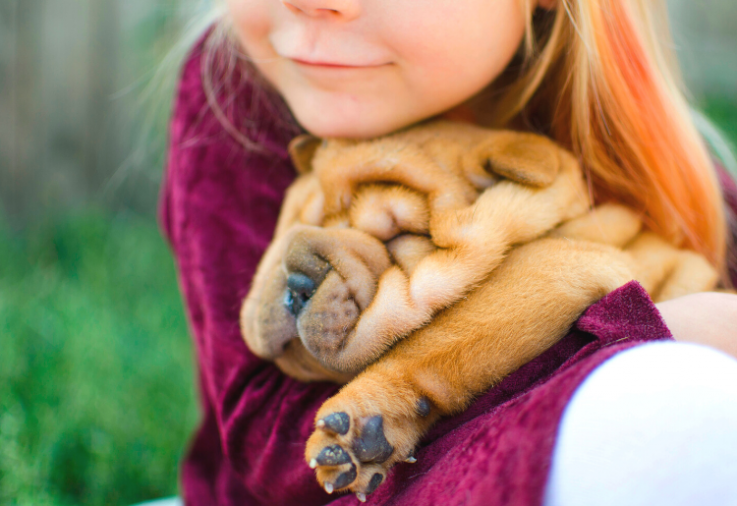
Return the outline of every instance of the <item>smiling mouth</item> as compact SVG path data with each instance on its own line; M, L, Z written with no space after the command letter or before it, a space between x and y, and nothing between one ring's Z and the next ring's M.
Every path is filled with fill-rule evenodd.
M366 69L377 68L389 65L389 63L359 65L351 65L338 63L315 61L310 61L293 58L291 60L300 65L314 68L337 69Z

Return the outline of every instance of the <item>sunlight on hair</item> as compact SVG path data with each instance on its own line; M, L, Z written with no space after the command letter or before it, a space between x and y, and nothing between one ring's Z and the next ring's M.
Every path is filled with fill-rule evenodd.
M692 248L708 257L712 263L723 271L726 248L726 226L721 195L713 164L704 141L696 127L681 82L668 28L665 4L658 0L559 0L556 13L526 12L532 17L527 29L534 31L526 37L523 72L495 95L492 126L531 125L573 151L583 162L597 201L617 200L641 211L648 226L677 244ZM723 160L731 159L725 143L718 144Z

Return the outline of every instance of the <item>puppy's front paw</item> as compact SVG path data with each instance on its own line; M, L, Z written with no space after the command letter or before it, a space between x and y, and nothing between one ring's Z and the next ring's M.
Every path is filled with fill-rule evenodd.
M307 441L306 459L311 468L315 469L318 481L328 493L342 490L354 492L362 502L383 483L391 467L400 462L415 463L414 450L422 434L438 417L429 400L409 385L398 386L393 382L383 383L380 377L362 376L350 384L334 397L328 400L318 412L315 431Z

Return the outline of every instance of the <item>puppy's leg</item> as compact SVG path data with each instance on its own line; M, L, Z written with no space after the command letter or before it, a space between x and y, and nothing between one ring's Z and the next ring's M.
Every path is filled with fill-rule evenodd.
M566 222L549 233L547 237L556 237L587 241L603 244L607 244L621 248L633 240L642 229L642 221L636 213L627 207L617 204L604 204L594 208L589 212Z
M414 450L423 433L441 416L456 413L466 408L474 397L496 384L503 378L547 349L565 335L572 324L589 305L633 278L626 255L617 249L601 245L558 239L544 239L517 248L488 279L465 299L439 314L429 325L401 341L378 362L372 365L321 407L316 417L316 429L307 443L305 458L316 470L318 482L329 491L343 489L364 495L376 489L394 464L413 460Z
M552 237L562 237L596 242L625 248L633 260L633 270L638 280L656 302L667 300L692 293L713 290L718 281L718 273L706 260L703 256L691 251L678 249L652 232L640 232L642 225L638 215L623 205L605 204L595 208L589 213L563 224L548 235Z
M454 303L475 287L498 266L511 246L529 241L543 234L559 223L585 212L588 200L578 164L566 153L561 153L565 160L558 175L549 187L541 189L505 181L485 190L473 205L464 209L438 213L431 210L430 237L439 249L421 260L410 276L395 265L380 277L377 293L372 303L361 315L352 333L348 335L341 355L347 359L355 355L354 347L363 352L362 343L372 341L377 342L375 359L399 339L428 323L436 312Z
M674 270L661 286L660 291L652 298L656 302L660 302L699 292L710 291L716 288L719 278L718 272L703 256L689 250L680 250Z
M634 240L626 246L625 251L633 257L636 274L636 278L650 294L654 301L659 302L667 300L692 293L711 290L716 287L718 280L718 272L707 262L704 257L692 251L679 249L669 243L652 232L643 232Z

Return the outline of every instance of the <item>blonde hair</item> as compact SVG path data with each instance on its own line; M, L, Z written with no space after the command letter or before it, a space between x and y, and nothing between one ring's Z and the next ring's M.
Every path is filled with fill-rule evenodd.
M203 88L209 105L214 115L231 136L248 150L256 152L268 151L271 147L257 141L261 126L247 118L239 118L233 98L246 81L250 84L249 116L258 117L258 108L268 109L265 116L273 119L279 132L290 138L302 132L285 102L278 97L278 93L262 78L250 61L248 56L240 50L229 20L225 13L224 7L219 1L213 11L219 20L211 26L203 43L203 52L201 60L201 69ZM232 78L237 71L244 79Z
M664 3L660 0L559 0L556 10L533 9L533 0L521 0L527 14L527 27L522 58L489 87L491 94L485 96L493 116L492 124L499 127L523 123L550 136L578 156L587 172L595 202L619 201L641 212L648 227L677 244L702 253L725 274L727 228L721 192L709 153L693 121L680 81L674 56L669 52L670 40ZM227 19L222 19L206 40L203 62L203 79L211 106L227 130L249 149L260 149L250 135L243 133L223 111L218 100L224 70L230 71L237 60L246 61L232 52L223 60L223 46L236 47L228 34Z
M674 243L697 250L724 272L727 228L721 192L709 153L695 125L679 79L675 57L668 51L670 39L664 2L657 0L559 0L556 11L533 13L528 0L524 0L528 16L528 25L523 66L511 85L497 95L495 113L498 127L520 119L532 121L554 139L578 155L586 168L596 202L613 200L630 205L642 213L648 226Z

